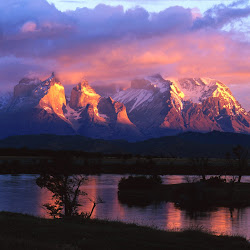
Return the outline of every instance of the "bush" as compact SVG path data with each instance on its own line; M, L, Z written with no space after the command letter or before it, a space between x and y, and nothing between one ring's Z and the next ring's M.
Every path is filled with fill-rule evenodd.
M156 186L162 184L162 180L160 176L156 175L148 177L146 176L135 176L137 177L130 176L127 178L121 178L119 182L118 187L119 190L132 189L148 189Z
M211 185L217 185L221 184L226 183L226 179L216 176L213 176L211 177L205 181L207 183Z

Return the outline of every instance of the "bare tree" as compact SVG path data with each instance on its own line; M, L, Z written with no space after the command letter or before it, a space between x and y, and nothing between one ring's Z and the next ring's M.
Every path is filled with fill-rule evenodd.
M90 219L92 215L97 204L100 204L105 202L99 197L95 198L97 199L92 198L88 198L91 203L92 201L93 205L93 206L90 212L83 212L79 215L81 215L81 217L88 219Z
M81 205L79 202L79 196L87 196L87 193L80 190L81 185L87 180L87 177L83 175L71 175L65 174L42 174L36 181L37 185L42 188L46 188L48 190L53 193L52 197L54 201L54 204L47 203L43 206L48 210L49 214L55 218L68 217L78 215L78 209Z

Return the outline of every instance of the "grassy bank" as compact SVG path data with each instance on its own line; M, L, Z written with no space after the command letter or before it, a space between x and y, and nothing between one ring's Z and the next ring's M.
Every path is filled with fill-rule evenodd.
M250 245L248 241L242 237L222 236L216 236L204 232L191 230L180 232L167 232L145 227L138 226L133 224L126 224L118 222L112 222L96 220L81 221L79 220L48 220L20 214L0 212L0 245L2 250L9 249L44 249L134 249L250 249Z

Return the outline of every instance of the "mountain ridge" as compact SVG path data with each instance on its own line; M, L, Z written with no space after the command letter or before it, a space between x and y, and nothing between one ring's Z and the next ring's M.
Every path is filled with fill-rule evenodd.
M175 133L187 131L201 131L205 132L215 130L230 132L250 133L250 116L234 97L228 87L222 83L216 80L207 78L186 78L178 80L174 79L167 80L158 75L137 79L131 82L131 87L114 95L113 98L116 100L124 103L128 110L128 114L132 122L139 128L147 131L149 137L153 137L158 134L164 135L164 131L171 130ZM147 120L142 119L145 114L152 118Z
M187 131L209 132L214 130L250 134L250 116L234 97L228 87L219 81L209 78L164 79L160 74L132 80L130 88L116 90L112 96L107 96L99 85L99 91L105 95L100 95L84 80L73 87L69 100L66 99L64 87L53 73L48 79L44 80L24 78L14 87L13 95L6 98L2 98L0 112L2 122L1 126L0 137L21 134L31 134L50 133L70 135L78 134L93 138L99 138L108 140L121 139L136 141L157 137L172 135Z
M22 148L35 149L58 150L67 150L91 152L97 152L111 154L121 154L148 155L164 157L198 157L221 158L225 158L227 153L232 153L232 149L238 145L248 148L250 147L250 135L214 131L209 133L189 132L182 133L178 135L156 138L152 138L144 141L134 142L128 142L124 140L111 140L95 139L77 135L51 135L47 134L41 135L23 135L13 136L0 140L0 148Z

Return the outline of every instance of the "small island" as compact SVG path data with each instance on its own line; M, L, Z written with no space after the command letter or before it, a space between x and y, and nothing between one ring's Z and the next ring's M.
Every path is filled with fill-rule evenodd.
M235 180L228 181L225 179L217 176L213 176L207 179L199 179L199 180L187 183L173 184L162 184L160 176L135 176L137 177L130 176L127 178L122 178L119 183L118 190L119 188L118 195L120 202L130 205L135 205L142 206L150 204L154 202L167 201L173 201L178 207L188 209L209 209L220 206L232 208L250 206L250 183L235 182Z

